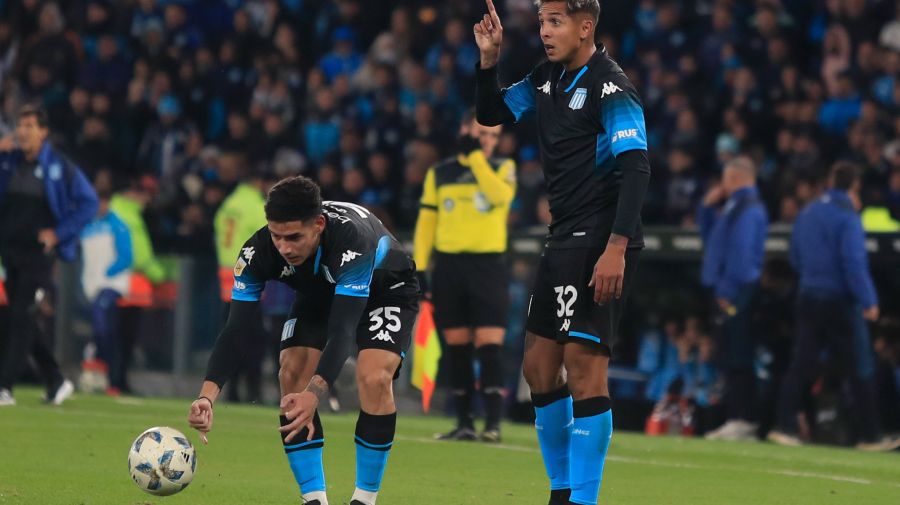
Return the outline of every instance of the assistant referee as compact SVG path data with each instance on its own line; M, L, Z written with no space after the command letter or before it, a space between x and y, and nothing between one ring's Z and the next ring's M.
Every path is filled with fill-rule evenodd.
M429 170L426 176L414 240L414 258L421 277L429 266L433 250L432 294L435 310L435 323L446 341L451 383L456 400L458 419L456 428L437 437L444 440L480 440L499 443L502 402L502 376L501 349L507 323L508 301L508 275L505 259L507 244L507 219L515 191L515 164L513 160L492 157L499 140L502 126L489 127L479 124L471 113L462 120L457 156L446 159ZM479 436L475 433L472 411L475 383L473 360L475 353L480 363L480 383L486 411L485 429Z

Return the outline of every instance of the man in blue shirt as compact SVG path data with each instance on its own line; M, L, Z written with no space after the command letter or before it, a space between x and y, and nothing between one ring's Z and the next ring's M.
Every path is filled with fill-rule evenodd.
M828 192L805 208L795 223L791 240L790 260L799 278L795 340L791 364L783 383L779 403L778 429L769 433L769 440L785 445L799 445L797 417L800 410L804 387L817 376L822 348L826 347L851 387L860 430L858 448L866 450L892 450L900 445L900 440L881 438L872 371L866 364L871 352L871 345L858 345L865 336L864 325L859 324L859 310L867 321L876 321L879 316L878 299L868 265L864 231L853 200L860 190L860 175L855 166L847 162L837 162L831 170Z
M47 113L42 107L27 105L20 108L16 130L16 145L11 138L0 139L0 252L7 275L6 284L10 305L9 331L6 343L0 350L0 406L16 405L11 389L29 353L34 357L46 381L47 401L58 405L74 392L73 384L62 376L46 335L41 334L40 328L52 328L52 308L54 288L52 276L55 257L69 262L76 258L80 232L98 211L98 199L92 187L78 167L60 155L47 140L49 134Z
M704 244L704 254L702 268L702 284L713 292L719 325L719 359L726 382L724 397L728 422L707 435L707 439L748 440L755 438L756 426L754 420L755 376L753 366L754 344L750 334L750 309L757 290L764 258L764 245L767 233L768 217L756 187L756 169L752 160L745 156L739 156L728 162L724 169L721 184L713 187L705 197L698 214L698 222ZM724 207L717 208L724 199Z

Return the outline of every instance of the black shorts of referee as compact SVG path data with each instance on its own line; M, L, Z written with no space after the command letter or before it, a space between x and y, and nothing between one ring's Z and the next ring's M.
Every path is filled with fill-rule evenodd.
M502 253L444 253L436 252L432 277L432 294L434 305L435 324L439 329L456 328L506 327L508 319L509 297L508 289L509 277L506 255Z

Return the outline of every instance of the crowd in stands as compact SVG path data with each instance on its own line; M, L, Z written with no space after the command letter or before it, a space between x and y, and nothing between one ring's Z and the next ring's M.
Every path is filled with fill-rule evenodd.
M0 0L0 135L10 131L18 104L41 100L50 111L57 142L92 177L119 187L139 176L152 197L147 211L159 218L151 233L155 246L162 251L213 255L212 215L229 190L252 172L311 175L321 183L327 198L357 202L377 210L395 230L412 228L425 169L452 150L459 117L472 104L474 67L479 57L470 28L483 9L483 2L320 0L80 0L74 1ZM600 20L602 41L639 89L645 104L653 177L643 216L647 223L692 227L696 204L727 158L748 152L762 168L761 187L774 222L788 223L817 192L825 168L838 157L855 160L866 168L865 204L891 208L895 220L900 212L900 6L888 0L755 0L642 0L638 2L607 2ZM507 128L498 151L519 161L520 190L511 221L515 228L542 224L547 220L534 127ZM542 56L534 4L529 0L500 1L507 41L500 66L505 84L521 78Z
M473 104L475 66L480 56L470 30L484 12L483 0L0 0L0 138L12 133L20 104L39 101L49 110L53 143L80 165L104 199L113 193L143 208L149 241L155 252L215 257L214 216L220 204L241 181L305 174L319 181L325 198L355 202L373 209L393 231L412 231L427 167L453 152L458 121ZM827 168L837 159L848 159L864 167L863 206L884 210L880 224L890 229L900 221L900 2L885 0L639 0L632 2L602 2L601 41L636 86L644 102L652 176L643 214L645 224L694 228L697 205L729 159L747 153L760 168L759 186L772 223L791 224L802 207L819 195ZM701 406L716 401L715 372L707 367L711 344L702 320L668 318L657 338L662 357L647 366L661 369L651 400L661 400L675 381ZM496 154L517 160L519 187L510 220L514 230L546 225L549 220L534 125L526 123L505 129ZM543 56L533 0L498 0L505 33L499 73L504 86L521 79ZM878 356L895 374L900 354L894 337L879 339Z

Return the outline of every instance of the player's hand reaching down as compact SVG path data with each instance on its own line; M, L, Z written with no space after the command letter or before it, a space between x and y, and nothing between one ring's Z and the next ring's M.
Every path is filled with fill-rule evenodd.
M199 432L200 438L204 444L208 444L207 434L211 429L213 421L213 409L211 401L205 397L200 397L191 404L188 417L188 422L191 427Z
M304 391L300 393L290 393L285 395L281 400L281 409L287 419L292 422L280 428L280 432L288 434L284 437L285 442L291 442L295 436L299 434L304 428L308 428L307 440L311 440L314 434L315 430L313 423L313 418L319 403L318 397L313 393L309 391Z
M482 20L474 25L473 29L476 41L480 51L481 63L481 68L489 68L497 64L499 57L503 29L492 0L486 0L488 13L484 15Z
M625 257L628 241L627 237L613 235L610 239L605 250L596 263L591 280L587 286L594 288L594 303L605 304L612 300L621 298L624 284Z

